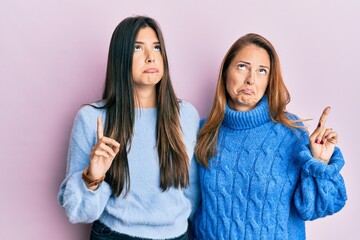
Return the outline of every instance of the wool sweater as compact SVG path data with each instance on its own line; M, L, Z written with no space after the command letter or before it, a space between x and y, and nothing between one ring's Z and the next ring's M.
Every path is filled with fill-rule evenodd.
M197 110L189 103L182 101L180 105L180 119L183 137L190 163L190 187L183 189L172 187L164 192L160 186L160 172L156 141L157 108L145 109L136 109L135 115L134 132L130 151L128 155L128 160L130 176L130 190L125 197L124 191L117 198L113 193L108 183L104 182L94 191L87 188L82 178L82 172L89 164L91 148L96 144L97 116L101 116L104 123L107 110L86 106L82 107L76 116L72 130L67 160L67 170L66 177L61 185L58 200L65 211L71 223L90 223L98 219L114 231L137 237L157 239L174 238L186 232L188 219L194 210L199 198L197 165L193 157L196 136L199 126L199 116Z
M328 165L312 157L309 147L309 137L306 131L291 129L270 119L267 97L265 95L253 110L246 112L238 112L231 109L227 106L223 122L219 131L217 147L219 152L209 161L209 169L199 166L199 174L201 194L201 204L196 214L194 226L196 239L206 240L269 239L306 239L304 221L324 217L339 211L345 204L347 197L343 179L339 172L344 164L343 156L338 148L336 148ZM294 115L288 115L293 119Z

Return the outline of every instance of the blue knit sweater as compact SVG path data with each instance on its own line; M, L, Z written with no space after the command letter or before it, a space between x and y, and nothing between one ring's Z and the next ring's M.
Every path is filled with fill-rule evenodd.
M98 219L114 231L137 237L157 239L174 238L186 232L187 228L187 221L191 213L195 210L199 197L197 167L195 160L191 160L190 171L190 187L186 189L171 188L167 191L163 191L160 187L160 174L158 157L156 145L156 128L157 108L136 110L135 117L134 133L132 141L131 150L128 155L130 178L130 191L125 198L123 192L118 198L113 195L110 186L107 182L103 182L97 190L93 191L87 188L81 177L83 171L89 163L91 149L96 142L97 116L102 116L103 122L105 122L106 111L97 109L90 106L84 106L78 113L75 119L69 146L66 178L62 183L59 194L59 202L64 208L67 215L72 223L90 223ZM183 132L183 139L186 146L189 159L193 159L193 153L196 140L196 136L199 126L199 115L195 108L183 100L180 104L180 119Z
M282 124L271 121L266 95L253 110L246 112L233 111L227 106L223 123L218 136L218 154L209 160L209 169L199 168L201 196L201 204L196 214L194 225L196 238L201 240L272 239L305 239L305 226L304 221L324 217L339 211L344 205L347 198L343 179L339 172L344 164L343 156L337 147L334 152L328 165L313 158L309 149L309 136L302 130L292 130Z

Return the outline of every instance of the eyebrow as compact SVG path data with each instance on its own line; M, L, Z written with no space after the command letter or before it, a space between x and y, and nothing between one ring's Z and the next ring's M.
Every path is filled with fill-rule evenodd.
M244 63L250 65L252 64L249 62L244 61L240 60L241 61L236 61L239 62ZM259 65L259 67L270 69L270 68L264 65Z
M135 41L135 44L145 44L145 42L139 41ZM154 46L156 44L160 44L160 42L153 42Z

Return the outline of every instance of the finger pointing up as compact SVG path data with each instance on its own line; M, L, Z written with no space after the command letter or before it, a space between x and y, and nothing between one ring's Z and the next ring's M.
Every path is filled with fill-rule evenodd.
M97 140L100 141L98 140L102 139L103 135L103 129L101 117L97 117Z
M325 108L321 116L320 117L319 121L318 126L314 133L318 134L322 132L323 132L323 131L325 127L326 121L331 109L331 106L330 108L329 106Z

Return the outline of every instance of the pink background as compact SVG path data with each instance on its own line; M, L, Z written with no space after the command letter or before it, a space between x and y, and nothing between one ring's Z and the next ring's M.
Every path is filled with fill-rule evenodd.
M346 182L349 200L341 212L333 216L307 223L308 239L354 239L359 230L360 175L359 146L358 137L360 133L359 87L360 79L359 69L360 45L360 2L356 0L332 1L288 1L284 0L262 1L214 1L204 0L158 1L115 1L71 0L53 1L42 0L22 1L17 0L0 2L0 96L1 118L0 131L1 160L0 177L1 188L0 207L0 239L88 239L90 226L69 223L62 208L56 203L59 186L65 175L67 146L74 117L81 104L99 99L102 91L108 46L113 29L125 17L135 14L146 14L158 20L164 33L169 58L172 77L178 96L193 103L202 116L206 116L211 105L220 62L230 45L240 36L251 31L264 35L274 44L280 56L285 80L292 95L292 101L288 109L304 118L315 118L308 124L312 131L323 108L329 104L333 109L327 123L341 135L339 144L346 159L346 165L342 172Z

